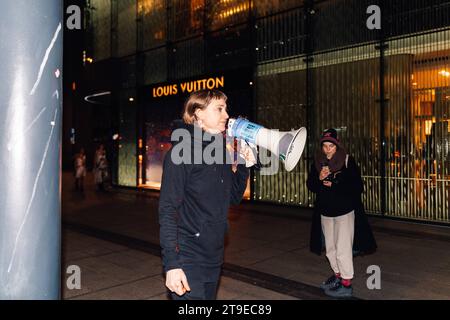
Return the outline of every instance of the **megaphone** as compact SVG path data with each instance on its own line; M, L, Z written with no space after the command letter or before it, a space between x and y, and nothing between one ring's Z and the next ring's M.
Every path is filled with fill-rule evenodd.
M297 164L300 159L306 143L307 131L305 127L301 127L300 129L291 131L283 131L285 132L267 129L260 125L251 122L243 118L230 118L228 122L227 135L252 143L269 150L278 157L284 164L286 171L291 171Z

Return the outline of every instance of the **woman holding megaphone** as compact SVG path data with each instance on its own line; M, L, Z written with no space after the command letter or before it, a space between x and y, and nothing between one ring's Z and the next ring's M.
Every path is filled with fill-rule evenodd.
M176 128L189 133L188 153L203 155L205 150L213 149L216 154L223 155L222 161L207 161L195 162L193 157L183 153L182 158L193 161L179 161L177 151L179 146L176 142L166 155L164 162L159 207L160 243L162 250L163 267L166 274L166 286L171 292L172 300L188 300L192 299L209 300L215 299L224 253L224 239L228 226L227 215L230 204L239 204L246 188L249 169L243 164L237 164L233 170L229 152L227 153L225 133L228 119L226 94L217 90L201 90L191 94L184 105L182 120L176 122ZM241 163L257 163L252 151L243 147L240 151L242 159ZM212 144L219 142L216 146Z

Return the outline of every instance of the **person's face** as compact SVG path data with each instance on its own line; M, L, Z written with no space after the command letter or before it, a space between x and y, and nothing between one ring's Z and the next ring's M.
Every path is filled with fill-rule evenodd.
M322 145L322 149L324 153L328 159L331 159L336 152L337 148L335 144L331 142L324 142Z
M229 117L227 110L227 106L225 100L221 99L213 99L207 107L203 110L199 109L196 112L197 118L202 129L209 133L213 134L217 134L222 132L226 130L226 124Z

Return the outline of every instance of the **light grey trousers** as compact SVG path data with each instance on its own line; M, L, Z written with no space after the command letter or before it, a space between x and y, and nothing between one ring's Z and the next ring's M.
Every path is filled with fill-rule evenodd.
M334 273L339 273L343 279L352 279L354 275L353 260L353 249L354 227L354 211L352 211L347 214L336 217L328 217L321 215L321 220L322 230L325 238L326 256Z

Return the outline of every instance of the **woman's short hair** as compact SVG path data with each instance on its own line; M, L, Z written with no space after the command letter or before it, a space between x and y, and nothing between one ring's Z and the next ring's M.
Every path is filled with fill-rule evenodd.
M184 105L182 117L183 121L187 124L193 124L196 119L195 111L198 109L204 110L211 102L214 99L218 100L222 99L225 101L227 100L227 96L221 91L217 90L200 90L190 94Z

